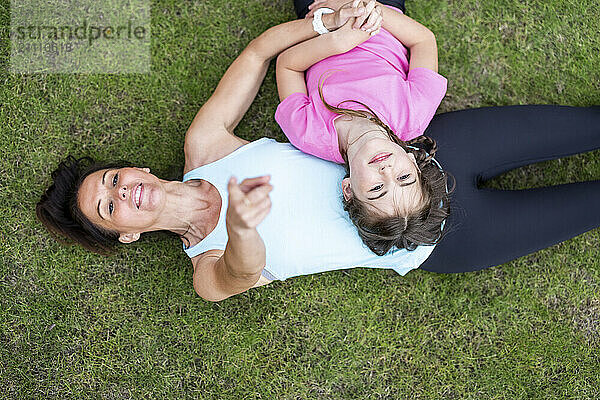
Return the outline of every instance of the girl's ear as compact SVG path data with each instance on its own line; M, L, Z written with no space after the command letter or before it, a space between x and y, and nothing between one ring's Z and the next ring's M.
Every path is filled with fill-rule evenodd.
M150 172L150 169L148 168L144 168L134 167L134 168L145 172L148 173Z
M344 197L345 200L348 201L352 199L353 195L349 178L344 178L341 183L342 189L342 193Z
M420 171L420 169L417 162L416 163L416 159L413 153L408 153L408 156L414 165L417 170Z
M138 240L140 236L140 233L130 233L128 234L120 234L119 239L120 242L125 244L134 242Z

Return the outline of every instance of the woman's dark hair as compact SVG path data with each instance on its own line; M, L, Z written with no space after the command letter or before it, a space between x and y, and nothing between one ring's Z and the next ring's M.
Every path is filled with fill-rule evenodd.
M403 248L412 251L419 245L432 245L437 243L443 236L442 222L450 215L450 195L454 189L454 184L448 188L448 179L453 177L439 167L433 158L437 151L437 143L432 139L425 136L420 136L408 142L401 141L394 132L366 105L360 101L348 100L340 103L352 102L360 105L367 110L355 110L332 106L325 101L320 83L319 88L319 95L326 108L337 114L365 118L371 121L384 129L390 140L402 147L406 152L414 155L419 170L422 198L419 207L406 215L383 216L376 213L354 195L349 200L343 199L344 208L348 213L351 220L358 230L359 235L365 245L377 255L385 255L392 247ZM349 164L346 153L342 152L346 168L346 178L350 176Z
M37 217L56 239L65 244L77 243L89 250L98 254L107 255L114 252L114 247L118 242L119 233L105 229L94 224L82 213L77 202L77 193L82 183L87 176L99 170L128 167L132 165L126 162L109 163L99 163L88 157L76 158L68 156L57 168L52 174L53 183L45 192L36 206Z

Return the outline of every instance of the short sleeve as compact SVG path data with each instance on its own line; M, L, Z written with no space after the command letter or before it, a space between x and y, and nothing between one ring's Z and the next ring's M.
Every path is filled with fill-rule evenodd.
M422 135L429 124L446 93L447 87L447 79L441 75L429 69L420 67L409 70L407 81L409 86L410 100L410 105L411 131L416 131L417 136Z
M284 99L278 106L275 115L275 119L288 139L295 147L304 152L329 161L336 161L333 145L337 146L337 137L329 131L326 121L315 108L310 98L304 93L297 92L292 94Z

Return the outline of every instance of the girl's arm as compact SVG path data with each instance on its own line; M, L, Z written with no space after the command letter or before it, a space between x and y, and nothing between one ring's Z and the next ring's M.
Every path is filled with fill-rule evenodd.
M438 72L438 56L436 38L432 31L416 21L396 10L384 6L382 7L383 19L383 23L382 27L389 32L405 46L410 50L409 66L409 70L419 67L426 68Z
M372 0L365 8L363 14L367 19L366 25L373 27L371 32L351 29L356 19L351 17L342 27L335 31L300 43L292 47L280 54L277 60L276 73L277 84L280 102L293 93L307 93L304 72L312 65L330 56L345 53L366 40L373 34L377 33L382 21L380 11L375 10L376 2ZM356 1L341 8L339 12L356 7L360 2Z

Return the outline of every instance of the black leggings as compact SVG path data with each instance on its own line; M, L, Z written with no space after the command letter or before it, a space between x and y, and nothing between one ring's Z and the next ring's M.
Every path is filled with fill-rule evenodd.
M314 0L294 0L294 6L296 14L299 18L303 18L308 12L308 6L313 3ZM405 4L404 6L405 0L378 0L379 3L393 6L405 12ZM351 0L347 0L350 2Z
M504 263L568 239L600 226L600 180L523 190L501 190L478 187L482 182L509 170L529 164L589 151L600 148L600 107L583 108L559 106L531 105L481 108L447 113L435 116L425 134L438 142L437 159L445 170L453 174L456 180L456 188L451 201L451 214L446 225L447 233L421 268L430 271L448 273L473 271Z

